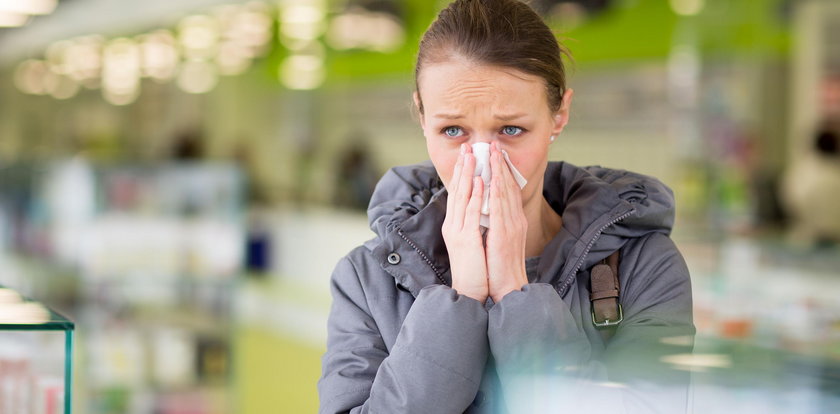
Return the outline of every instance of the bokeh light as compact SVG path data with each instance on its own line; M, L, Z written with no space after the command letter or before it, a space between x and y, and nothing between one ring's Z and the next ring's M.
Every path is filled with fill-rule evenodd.
M139 43L142 59L142 75L161 82L168 81L174 78L178 70L179 56L175 39L171 32L167 30L159 30L146 34L138 36L137 41Z
M134 40L127 38L117 38L107 43L104 50L103 56L102 87L103 95L108 102L117 105L125 105L134 101L140 93L141 59L140 48Z
M404 30L399 20L387 13L375 12L369 12L361 8L351 8L350 10L337 16L331 21L329 30L327 34L327 41L330 46L339 50L358 48L382 52L391 52L401 47L404 43L405 37Z
M177 84L183 91L194 94L200 94L209 92L216 84L218 80L218 76L216 68L212 63L201 60L190 61L184 62L178 75Z

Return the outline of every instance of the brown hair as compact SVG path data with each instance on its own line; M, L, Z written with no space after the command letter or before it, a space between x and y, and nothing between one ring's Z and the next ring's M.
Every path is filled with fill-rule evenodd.
M443 62L458 55L479 63L511 68L543 78L546 83L548 104L552 111L559 110L565 87L565 71L561 55L569 55L537 13L528 5L516 0L456 0L442 11L421 38L415 71L415 85L419 94L419 76L424 64ZM422 101L418 101L419 111L423 113Z

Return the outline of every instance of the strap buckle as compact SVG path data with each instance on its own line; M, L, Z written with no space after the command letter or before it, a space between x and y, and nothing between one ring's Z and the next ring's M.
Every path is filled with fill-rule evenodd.
M598 328L617 326L619 324L623 321L623 310L621 304L617 304L618 308L618 319L613 321L614 320L607 319L602 322L597 322L595 314L594 306L590 306L592 320L593 324Z

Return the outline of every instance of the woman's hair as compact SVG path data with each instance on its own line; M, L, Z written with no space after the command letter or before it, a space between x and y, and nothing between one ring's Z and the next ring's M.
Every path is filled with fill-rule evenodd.
M419 96L419 77L425 64L444 62L452 58L461 57L482 64L511 68L540 77L545 80L549 107L554 111L559 110L565 87L565 71L561 56L569 54L558 42L554 35L541 18L529 5L516 0L456 0L441 12L421 38L415 71L416 86ZM418 101L419 111L423 113L422 101Z

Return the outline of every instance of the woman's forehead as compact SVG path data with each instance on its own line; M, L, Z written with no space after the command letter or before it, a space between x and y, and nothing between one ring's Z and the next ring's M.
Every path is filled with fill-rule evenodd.
M515 68L479 63L463 58L454 58L439 62L425 65L419 75L419 83L424 84L432 81L436 83L443 81L449 81L449 83L465 82L500 81L516 81L529 84L544 85L544 81L541 77L524 72Z
M495 66L470 64L459 62L445 62L431 65L424 68L419 84L421 95L425 106L454 107L481 105L491 105L503 111L507 106L513 110L518 107L535 107L541 104L545 105L545 82L540 78L514 69Z

